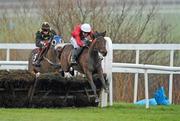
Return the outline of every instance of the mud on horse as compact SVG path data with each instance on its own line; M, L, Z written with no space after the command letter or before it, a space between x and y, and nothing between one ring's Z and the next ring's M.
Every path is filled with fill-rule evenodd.
M58 45L61 44L62 38L59 36L57 35L56 34L52 40L49 40L49 43L47 47L40 51L43 52L42 57L41 65L42 65L41 67L37 67L33 65L33 60L34 62L35 57L40 50L38 49L40 48L36 48L32 50L29 57L28 70L33 73L35 74L40 73L54 72L58 72L60 68L59 60L57 59L59 59L59 55L57 54L59 54L58 50L59 52L62 48L62 47Z
M102 56L106 56L107 54L106 45L106 41L104 38L106 32L101 33L95 32L93 35L93 40L90 45L89 47L85 47L80 55L77 60L77 65L73 65L72 67L79 72L85 74L88 79L88 81L93 91L95 96L96 96L96 100L94 101L98 102L99 101L96 90L96 87L93 80L93 74L98 74L100 77L101 82L106 92L108 92L108 87L105 82L105 80L103 74L103 70L101 64L102 58L98 55L101 54ZM70 61L71 53L73 48L74 47L70 44L64 46L60 57L61 65L62 70L69 73L71 65Z

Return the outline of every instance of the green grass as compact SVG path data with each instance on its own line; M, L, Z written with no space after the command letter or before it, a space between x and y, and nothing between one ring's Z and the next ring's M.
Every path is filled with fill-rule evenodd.
M44 108L40 109L7 109L1 108L0 111L0 121L179 121L180 117L180 105L162 106L151 106L150 109L145 109L145 107L143 106L138 106L131 104L125 104L119 103L121 104L114 104L114 106L113 107L101 108L87 107L89 108L64 108L48 109Z

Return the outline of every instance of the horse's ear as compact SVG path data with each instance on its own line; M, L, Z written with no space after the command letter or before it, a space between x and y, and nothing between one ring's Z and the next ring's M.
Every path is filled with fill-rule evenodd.
M101 33L101 36L105 37L106 33L106 31L105 31Z

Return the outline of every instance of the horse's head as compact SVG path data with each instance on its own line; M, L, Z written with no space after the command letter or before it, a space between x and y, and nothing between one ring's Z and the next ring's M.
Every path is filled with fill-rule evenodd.
M94 47L94 49L104 56L108 55L107 54L106 44L106 40L104 39L106 32L107 31L100 33L96 31L93 35L92 38L93 36L93 41L95 42Z

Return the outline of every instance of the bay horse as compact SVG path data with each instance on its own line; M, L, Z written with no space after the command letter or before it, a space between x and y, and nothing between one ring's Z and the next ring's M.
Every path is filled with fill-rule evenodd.
M103 70L101 64L102 58L98 55L101 54L102 56L106 56L107 54L106 45L106 41L104 38L106 31L102 33L95 32L93 35L93 39L91 43L88 47L84 47L82 52L79 56L77 60L77 65L73 65L71 66L70 62L71 54L73 47L71 44L68 44L63 47L62 52L60 58L61 63L61 67L64 72L69 72L71 67L79 72L83 74L85 74L92 89L94 94L96 97L95 102L97 102L99 101L96 90L96 87L93 80L93 74L98 74L100 77L101 82L106 92L108 92L108 88L105 82L105 80L103 74Z
M29 56L28 63L28 71L33 72L31 73L37 74L38 72L41 73L54 72L58 72L60 69L60 65L58 59L59 54L58 50L59 51L62 49L61 46L58 45L61 44L62 38L60 36L56 35L52 38L54 39L49 40L49 44L46 48L42 48L41 52L43 52L44 53L42 59L41 63L41 67L35 67L33 64L34 59L36 58L37 54L40 50L40 48L36 48L32 50Z

